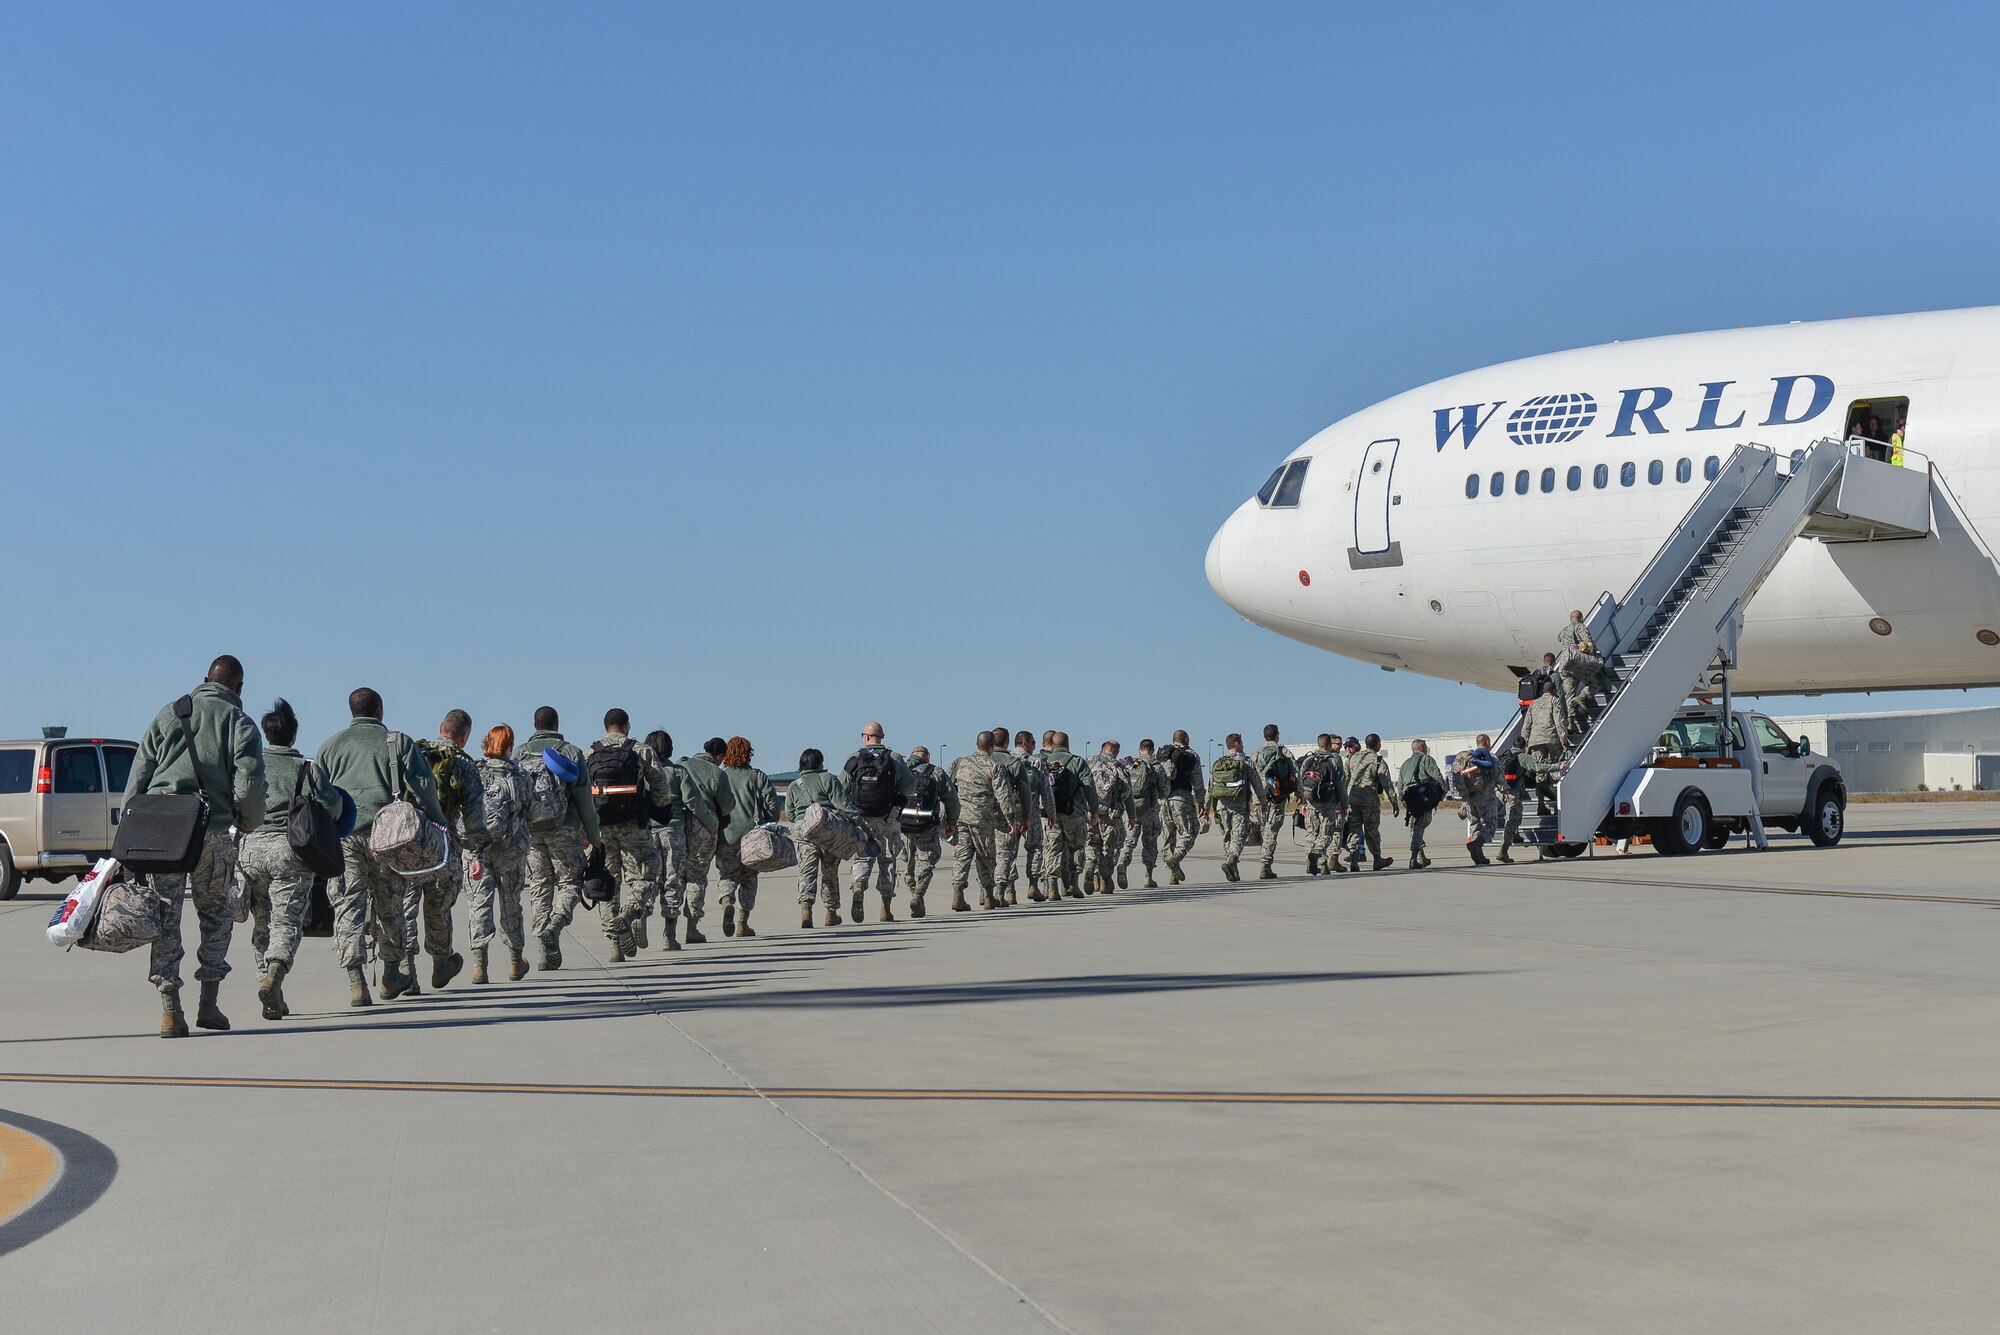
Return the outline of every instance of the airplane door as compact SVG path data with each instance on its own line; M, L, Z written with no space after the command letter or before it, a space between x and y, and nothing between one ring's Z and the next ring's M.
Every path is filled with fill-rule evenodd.
M1352 569L1402 565L1400 547L1392 538L1391 514L1394 500L1392 489L1393 470L1399 448L1399 439L1387 439L1370 442L1362 458L1354 487L1354 542L1349 554Z

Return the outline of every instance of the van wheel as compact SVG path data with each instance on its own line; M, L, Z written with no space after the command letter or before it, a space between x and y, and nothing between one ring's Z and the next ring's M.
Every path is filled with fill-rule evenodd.
M10 848L4 841L0 841L0 901L13 900L21 889L23 878L14 863Z
M1677 799L1672 816L1656 822L1653 831L1653 846L1661 855L1680 856L1697 854L1704 846L1715 824L1704 799L1697 791L1687 790Z
M1814 845L1821 847L1832 847L1840 842L1844 834L1845 794L1836 784L1824 784L1801 820L1801 826Z

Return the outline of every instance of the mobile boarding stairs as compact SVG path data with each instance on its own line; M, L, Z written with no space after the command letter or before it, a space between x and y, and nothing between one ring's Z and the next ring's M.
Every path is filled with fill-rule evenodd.
M1740 445L1622 599L1602 596L1585 622L1605 663L1591 705L1557 773L1552 805L1533 783L1524 791L1520 841L1575 857L1592 844L1629 774L1648 760L1663 730L1692 694L1721 695L1723 717L1729 715L1728 671L1734 667L1745 608L1798 537L1834 542L1921 538L1932 530L1933 474L1928 465L1900 466L1877 459L1863 443L1823 439L1787 458L1759 445ZM1517 748L1526 711L1517 711L1494 751ZM1764 833L1753 804L1749 828L1760 847ZM1729 764L1730 729L1721 728L1721 763Z

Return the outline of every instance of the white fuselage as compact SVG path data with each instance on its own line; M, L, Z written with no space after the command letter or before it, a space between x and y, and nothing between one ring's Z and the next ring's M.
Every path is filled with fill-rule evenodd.
M1505 689L1549 648L1571 609L1589 610L1602 594L1621 596L1703 490L1705 462L1750 442L1787 454L1822 438L1845 436L1851 405L1868 400L1889 424L1907 399L1907 467L1934 469L1934 522L1927 538L1869 542L1797 541L1748 608L1735 685L1748 693L2000 684L2000 626L2000 569L1981 533L2000 535L2000 307L1663 337L1535 357L1462 374L1389 399L1332 425L1285 458L1310 461L1302 477L1243 503L1213 538L1206 571L1217 594L1249 620L1309 644L1383 666Z

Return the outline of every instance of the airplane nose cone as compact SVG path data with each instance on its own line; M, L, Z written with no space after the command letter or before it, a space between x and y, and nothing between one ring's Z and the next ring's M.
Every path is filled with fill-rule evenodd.
M1224 554L1227 535L1233 519L1216 532L1208 546L1205 558L1205 571L1208 582L1215 593L1226 604L1231 604L1224 576Z

